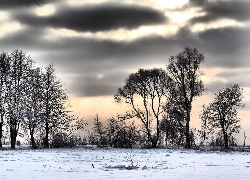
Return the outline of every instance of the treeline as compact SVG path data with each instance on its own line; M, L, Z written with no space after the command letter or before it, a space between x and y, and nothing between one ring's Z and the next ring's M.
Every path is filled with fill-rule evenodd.
M88 135L77 144L94 144L100 147L109 146L123 148L139 147L154 148L162 146L183 146L187 148L206 145L213 146L224 146L225 150L232 146L237 145L237 141L233 136L240 131L240 120L237 116L237 107L243 107L242 100L243 89L237 84L229 85L215 93L215 97L213 101L207 105L203 105L203 109L200 113L200 118L202 126L201 129L190 128L191 116L193 101L202 95L204 88L204 84L200 78L205 74L199 69L204 60L204 55L195 49L190 48L186 48L181 52L175 56L171 56L165 70L156 68L152 69L139 69L138 72L130 74L125 80L125 85L118 90L114 97L116 103L126 103L131 107L131 111L117 117L111 117L106 125L100 121L98 114L93 121L93 132L89 132Z
M68 98L65 91L62 86L62 82L57 78L54 67L51 64L44 68L39 67L35 67L35 62L23 52L17 50L11 53L2 52L0 55L0 148L2 145L3 135L9 137L11 144L11 148L15 148L17 136L23 136L28 133L32 148L40 146L48 148L52 137L59 132L66 131L75 117L69 115L66 108L68 107Z
M74 147L89 144L101 147L109 146L117 148L126 148L139 147L154 148L162 146L184 146L189 149L194 146L213 145L223 146L227 150L231 144L236 146L237 142L234 136L240 129L240 120L237 116L237 107L243 107L242 100L243 89L237 84L229 85L215 93L215 97L213 101L207 105L203 105L203 109L200 114L200 118L202 126L201 129L195 129L190 127L193 101L202 95L204 88L204 84L200 78L205 74L199 69L204 60L204 55L197 50L186 47L184 51L170 57L166 70L154 68L155 69L140 69L136 72L129 75L125 80L125 85L118 90L114 97L115 103L127 103L132 109L121 116L112 117L105 123L96 115L93 120L93 129L83 136L82 131L88 129L86 121L75 116L71 116L67 110L68 105L68 98L66 93L62 86L62 82L58 78L52 65L49 65L45 68L35 67L35 63L31 58L21 51L15 51L10 54L6 53L0 54L0 146L2 146L3 132L10 138L11 144L11 148L15 148L16 140L17 136L23 135L27 136L32 147ZM244 133L244 140L248 137Z
M191 148L194 144L194 140L198 138L196 134L200 134L200 144L210 143L214 138L221 139L223 147L229 148L230 142L234 139L233 135L239 132L240 126L240 120L237 116L237 107L243 107L242 100L243 89L237 84L228 85L215 94L215 98L213 102L208 105L203 105L203 110L200 115L202 123L202 129L196 132L192 131L190 127L191 116L193 101L202 95L204 88L204 84L201 78L204 74L199 68L204 61L204 55L197 50L186 47L184 51L170 57L166 70L160 69L139 69L138 72L130 74L125 80L125 85L119 89L115 97L115 102L129 104L131 108L131 112L127 112L127 116L140 120L145 134L148 145L153 148L158 147L161 143L162 136L164 135L167 143L181 144L187 148Z

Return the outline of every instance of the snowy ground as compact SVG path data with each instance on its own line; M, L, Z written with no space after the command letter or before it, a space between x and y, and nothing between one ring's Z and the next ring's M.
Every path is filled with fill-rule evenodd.
M137 180L142 179L174 179L211 180L215 179L226 180L238 180L250 178L250 153L232 152L228 153L222 152L205 152L190 150L182 150L160 149L151 150L139 149L88 149L81 148L77 149L62 149L18 150L6 150L0 151L0 180L4 179L33 180L67 180L72 179L76 180L105 179L133 179ZM129 170L132 164L135 169Z

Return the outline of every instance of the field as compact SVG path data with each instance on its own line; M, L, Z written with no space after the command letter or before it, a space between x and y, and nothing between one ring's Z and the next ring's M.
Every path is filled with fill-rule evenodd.
M13 180L11 179L26 180L32 179L41 180L56 180L54 179L66 180L73 179L71 180L112 179L133 179L137 180L142 179L172 179L209 180L218 179L222 180L245 179L249 179L250 175L250 152L209 152L190 150L176 149L178 150L168 149L110 149L86 148L78 148L76 149L44 149L32 150L28 149L6 150L0 151L0 179Z

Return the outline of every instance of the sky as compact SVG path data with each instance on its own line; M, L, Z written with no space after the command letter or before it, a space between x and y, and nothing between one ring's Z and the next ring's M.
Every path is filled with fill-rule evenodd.
M244 88L244 98L245 108L239 110L239 116L242 120L242 129L250 132L250 78L250 0L156 0L122 0L118 1L102 0L14 0L10 1L0 0L0 51L11 52L17 49L25 52L35 60L38 66L46 66L52 62L69 95L72 106L72 110L89 120L97 113L104 119L125 111L126 107L115 104L113 97L119 87L123 87L125 78L130 74L135 72L140 68L161 68L165 69L171 55L175 55L180 52L186 47L196 48L205 55L205 61L200 68L206 73L202 78L206 89L202 97L196 99L193 105L193 113L194 125L199 125L198 115L203 104L207 104L213 100L215 92L229 84L238 83Z

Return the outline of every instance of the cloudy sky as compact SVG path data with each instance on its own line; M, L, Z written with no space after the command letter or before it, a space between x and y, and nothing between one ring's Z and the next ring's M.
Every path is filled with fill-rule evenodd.
M165 68L170 56L182 51L187 46L195 48L204 53L206 58L202 68L205 73L203 80L207 90L202 97L195 102L193 116L197 118L202 104L211 102L214 93L227 84L238 83L244 87L244 93L246 109L239 111L244 127L250 127L248 119L250 108L250 0L170 0L122 0L118 1L102 0L14 0L10 1L0 0L0 50L10 52L17 49L23 50L35 60L40 67L53 63L70 96L72 107L75 112L79 112L88 119L98 113L102 116L106 117L119 112L119 107L113 103L113 96L124 83L124 79L131 73L135 72L140 68Z

